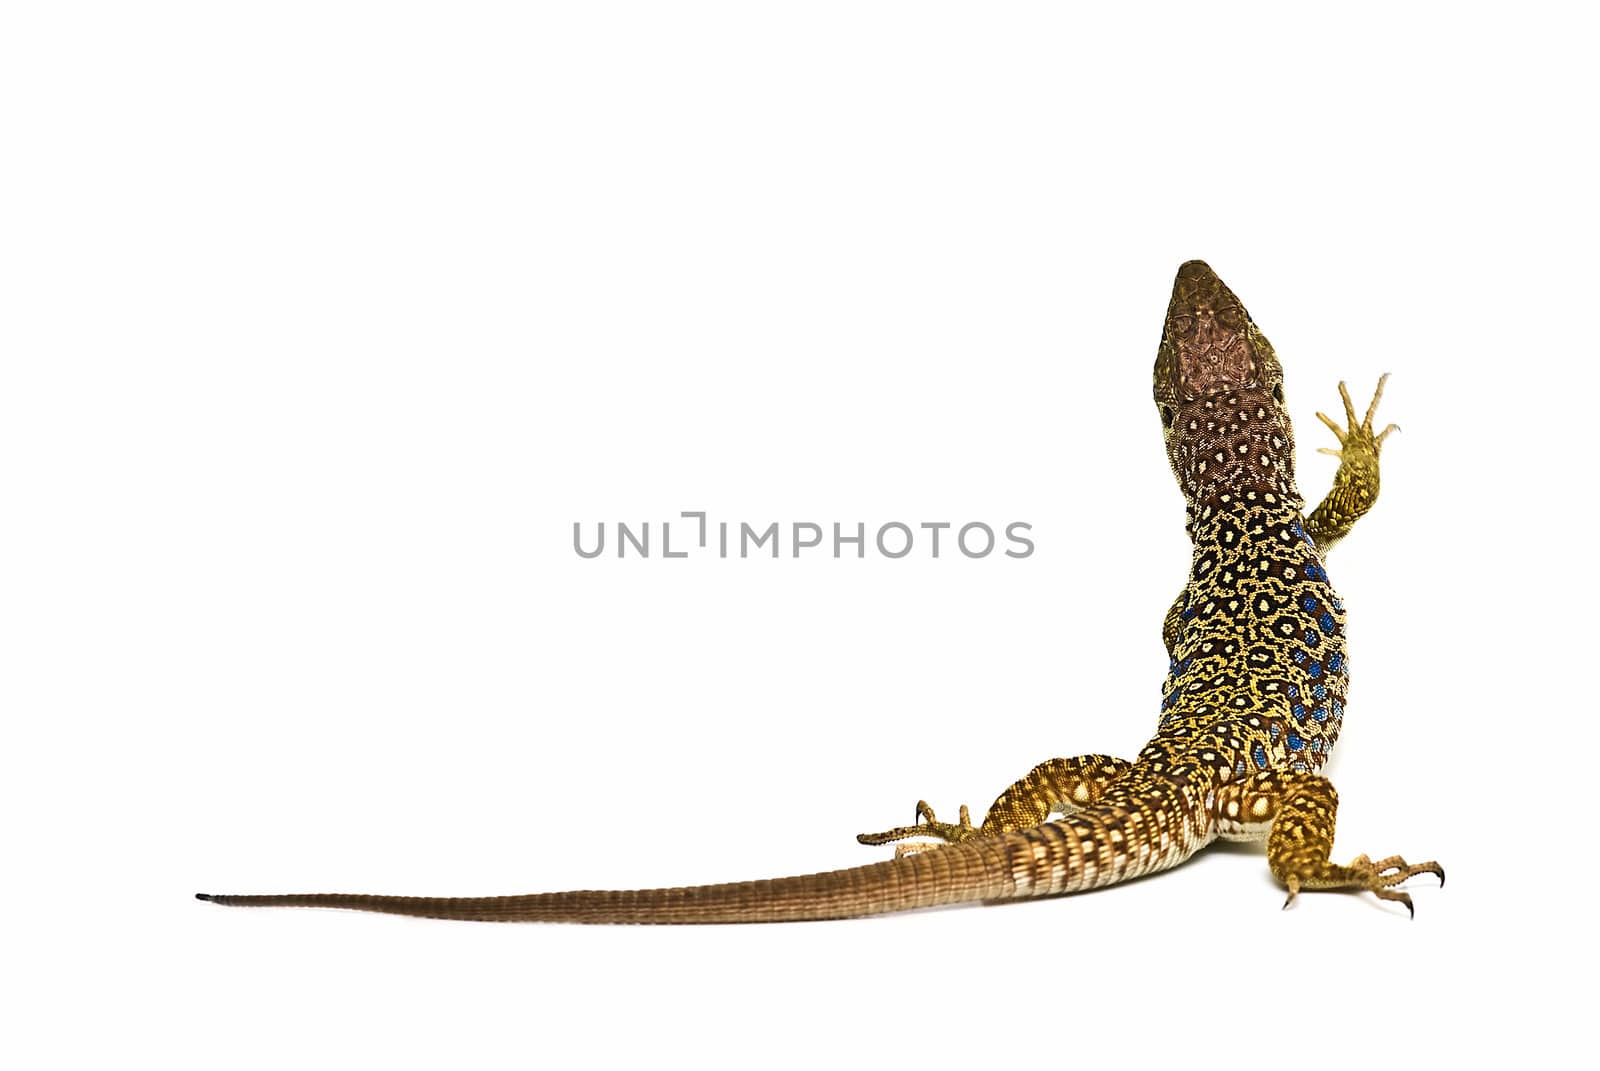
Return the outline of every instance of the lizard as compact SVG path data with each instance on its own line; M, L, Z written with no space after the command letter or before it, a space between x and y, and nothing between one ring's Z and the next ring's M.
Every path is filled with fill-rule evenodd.
M1062 895L1110 885L1178 865L1216 839L1264 840L1270 872L1287 891L1286 909L1304 889L1367 891L1415 910L1401 882L1425 872L1445 879L1439 863L1359 856L1344 866L1331 861L1338 795L1321 770L1341 729L1349 678L1343 605L1330 583L1323 558L1379 497L1379 448L1396 427L1374 431L1373 420L1388 375L1381 378L1364 418L1359 419L1343 382L1344 425L1317 413L1338 439L1339 466L1329 495L1307 516L1295 485L1293 437L1277 354L1236 296L1203 261L1188 261L1177 272L1154 368L1154 395L1169 460L1186 502L1186 528L1194 547L1188 580L1164 619L1163 636L1169 659L1155 735L1133 760L1091 754L1042 762L1002 793L976 827L964 805L955 823L940 822L927 802L918 802L916 824L857 837L865 845L897 844L895 858L842 870L783 878L663 889L587 890L490 897L429 897L351 894L195 895L220 905L328 907L457 920L604 923L737 923L850 918L943 905Z

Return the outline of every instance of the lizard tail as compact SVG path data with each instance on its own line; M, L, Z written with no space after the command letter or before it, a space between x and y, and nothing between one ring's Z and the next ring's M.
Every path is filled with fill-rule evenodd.
M1022 836L1012 835L979 839L850 869L785 878L663 889L559 892L506 896L449 898L326 893L263 895L196 894L198 899L230 906L338 908L443 919L500 922L531 922L693 924L777 922L849 918L973 901L1008 898L1018 893L1010 861Z
M1117 883L1177 864L1204 844L1210 836L1200 801L1204 785L1151 776L1127 787L1116 802L1109 800L1060 820L1017 831L978 837L886 861L849 869L784 878L665 889L559 892L497 897L446 898L348 894L198 895L199 899L232 906L328 907L446 919L511 922L634 923L698 924L776 922L851 918L960 903L1058 895Z

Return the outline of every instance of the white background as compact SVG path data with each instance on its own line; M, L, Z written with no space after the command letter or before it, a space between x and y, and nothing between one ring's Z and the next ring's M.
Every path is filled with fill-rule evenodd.
M1159 5L1090 15L1051 5L195 4L9 6L3 30L3 505L7 1043L17 1066L506 1067L638 1062L770 1066L880 1058L942 1066L1421 1062L1557 1058L1582 1024L1573 970L1591 965L1592 806L1579 802L1594 708L1577 629L1594 614L1589 423L1594 397L1593 37L1560 7ZM330 912L230 911L193 902L192 892L355 891L463 895L718 881L834 868L883 857L852 836L907 821L919 795L952 818L1050 755L1133 751L1152 730L1164 663L1158 624L1188 565L1179 500L1161 448L1148 379L1174 268L1203 256L1242 297L1284 358L1308 498L1321 495L1335 467L1313 412L1391 372L1383 500L1329 563L1348 604L1356 683L1333 773L1343 797L1337 855L1402 853L1447 864L1449 888L1414 882L1417 918L1365 896L1307 895L1288 912L1257 850L1216 849L1169 875L1074 899L792 927L673 929L475 926ZM1038 550L1031 559L579 560L571 523L660 521L697 508L732 522L1030 521Z

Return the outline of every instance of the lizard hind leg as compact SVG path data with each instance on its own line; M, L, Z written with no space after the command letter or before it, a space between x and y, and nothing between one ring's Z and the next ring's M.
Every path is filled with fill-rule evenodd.
M1316 774L1284 771L1265 771L1218 792L1213 815L1222 836L1265 832L1270 870L1289 892L1284 905L1287 909L1301 891L1345 890L1368 891L1383 900L1403 903L1414 917L1414 907L1408 894L1393 887L1409 878L1426 872L1438 877L1442 887L1446 873L1436 861L1413 864L1396 855L1375 862L1363 854L1344 867L1331 861L1338 796L1330 781Z
M897 856L982 836L1035 827L1047 821L1051 814L1067 814L1097 802L1114 782L1133 767L1128 761L1105 755L1086 755L1069 758L1057 758L1040 764L1008 788L993 802L981 827L973 826L967 806L961 805L958 823L939 822L927 801L918 801L916 824L857 836L859 844L881 845L919 837L934 837L936 842L897 845Z

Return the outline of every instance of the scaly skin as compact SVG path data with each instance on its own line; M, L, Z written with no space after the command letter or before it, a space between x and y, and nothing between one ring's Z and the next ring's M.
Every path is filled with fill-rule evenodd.
M1353 889L1412 906L1408 895L1392 887L1419 872L1445 877L1438 863L1359 857L1344 867L1330 861L1337 796L1320 774L1342 723L1348 678L1343 608L1323 568L1322 555L1377 498L1379 448L1393 427L1372 433L1377 396L1360 424L1342 383L1348 429L1319 414L1340 439L1341 465L1328 498L1306 519L1294 478L1293 438L1276 354L1237 299L1204 263L1192 260L1178 272L1155 368L1155 395L1171 464L1187 501L1187 529L1195 545L1190 578L1163 623L1170 662L1157 734L1132 762L1098 754L1044 762L1000 796L977 828L962 807L958 823L940 823L925 802L918 805L919 824L857 838L873 845L932 835L944 844L901 845L894 860L824 874L675 889L564 892L501 897L447 898L320 894L198 897L237 906L322 906L451 919L604 923L732 923L855 917L946 904L1057 895L1099 887L1176 865L1216 838L1266 839L1269 865L1292 899L1303 889Z

